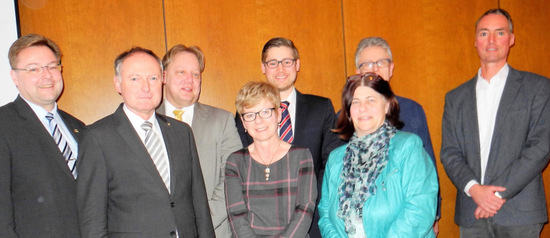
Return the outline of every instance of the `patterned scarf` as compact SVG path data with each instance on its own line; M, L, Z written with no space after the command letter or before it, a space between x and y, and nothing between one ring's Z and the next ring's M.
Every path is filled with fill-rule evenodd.
M362 218L362 211L363 205L368 198L376 194L376 187L375 182L380 173L386 166L388 159L389 140L396 134L396 128L389 125L388 121L385 121L382 126L372 133L358 138L355 132L349 142L343 161L343 167L340 176L342 182L338 190L340 198L339 203L340 208L337 213L338 217L344 220L346 232L351 235L355 234L356 230L350 219L352 208L359 217Z

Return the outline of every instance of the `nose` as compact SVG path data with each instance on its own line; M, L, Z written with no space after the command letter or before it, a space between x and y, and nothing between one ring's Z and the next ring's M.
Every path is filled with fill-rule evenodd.
M146 92L150 91L150 84L149 80L143 80L142 83L141 87L142 91Z
M193 76L191 72L187 73L187 72L183 74L182 77L182 82L189 83L187 82L192 82L193 78Z
M278 62L277 68L275 68L279 71L284 71L284 67L282 63L283 62Z
M499 33L495 33L493 34L489 34L489 38L488 39L490 43L493 43L495 41L496 35L497 34Z
M46 78L50 78L52 77L52 73L50 71L48 67L43 67L42 70L42 77Z

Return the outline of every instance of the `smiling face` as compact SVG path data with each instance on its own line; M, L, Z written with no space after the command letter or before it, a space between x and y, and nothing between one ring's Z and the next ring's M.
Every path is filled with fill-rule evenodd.
M358 86L354 93L350 108L350 115L356 132L358 137L362 137L375 131L384 123L387 113L388 113L390 104L383 96L370 87L364 86Z
M177 108L181 108L189 106L198 101L201 89L201 79L202 79L199 62L197 58L194 54L187 52L181 52L176 55L165 71L166 87L166 99Z
M483 17L478 23L476 31L475 45L482 65L486 65L493 64L500 67L506 63L506 62L510 47L513 46L515 41L514 34L510 32L509 23L505 16L498 14L490 14Z
M265 62L262 61L261 68L268 82L276 87L280 90L281 98L286 98L290 93L292 89L297 77L297 73L300 68L300 60L297 58L293 65L289 67L285 67L281 64L278 64L277 68L273 69L267 67L264 63L272 60L281 61L285 59L294 59L293 52L291 48L286 46L281 46L279 47L273 47L268 50L266 54Z
M281 118L281 111L267 99L263 98L258 104L252 107L248 108L244 108L241 114L248 113L255 113L261 111L265 109L274 108L272 116L268 118L263 118L258 115L257 114L255 120L249 122L245 121L241 118L244 127L248 132L249 135L256 141L265 141L273 138L274 136L278 138L278 124Z
M155 109L160 104L162 93L162 71L159 63L154 57L142 52L137 52L127 57L122 63L120 73L120 77L115 76L114 79L115 85L117 90L121 95L125 104L130 110L143 119L147 120L152 116Z
M377 46L371 46L362 50L359 57L359 65L365 62L376 62L380 60L391 60L389 55L387 51L383 47ZM384 80L389 81L392 76L393 71L394 67L394 63L392 62L387 66L381 68L374 64L372 69L356 69L356 73L359 74L374 73L380 75Z
M18 89L22 97L37 105L42 107L48 111L51 111L54 107L56 101L60 95L63 89L63 81L61 71L51 71L45 68L42 73L35 74L22 70L11 70L10 74L14 83ZM23 69L33 66L41 67L58 63L59 61L51 49L45 46L32 46L20 51L17 57L17 63L16 68Z

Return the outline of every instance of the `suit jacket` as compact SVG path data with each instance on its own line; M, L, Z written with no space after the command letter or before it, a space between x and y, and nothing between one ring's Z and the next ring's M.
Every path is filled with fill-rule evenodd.
M18 96L15 101L0 108L0 237L79 237L79 232L76 205L76 182L53 138L24 99ZM58 110L65 124L75 139L84 125L81 121L62 111Z
M79 174L77 185L77 200L81 232L83 237L175 237L177 231L180 237L214 237L214 233L206 196L203 179L191 130L188 125L158 114L156 116L162 132L170 163L171 183L171 193L169 193L144 145L124 112L121 104L115 113L94 123L84 131L80 145L78 166Z
M232 114L225 110L196 102L194 109L194 114L192 124L193 135L196 142L201 167L203 175L211 213L216 235L217 238L231 237L231 231L229 225L227 213L225 205L224 179L225 171L225 164L229 155L243 147L236 129ZM166 114L164 102L158 108L157 113Z
M495 223L506 226L534 224L547 222L547 217L545 195L541 172L548 162L550 147L550 79L531 73L516 70L511 68L501 97L496 119L484 181L486 185L504 186L507 190L499 193L507 201L493 218ZM441 161L448 176L457 188L457 193L455 213L455 222L460 226L471 227L475 221L474 212L477 206L471 197L467 196L464 189L468 182L472 180L481 181L480 148L476 100L476 77L449 92L446 96L442 127L442 138Z
M312 155L314 162L315 171L319 185L322 183L322 177L327 159L331 151L340 145L345 143L337 137L339 136L331 131L334 127L336 119L333 106L330 99L313 95L302 94L296 90L296 111L295 120L291 122L296 124L293 132L294 136L294 140L292 144L300 147L304 147L309 149ZM251 144L253 140L244 129L239 115L235 115L235 120L242 143L246 147Z

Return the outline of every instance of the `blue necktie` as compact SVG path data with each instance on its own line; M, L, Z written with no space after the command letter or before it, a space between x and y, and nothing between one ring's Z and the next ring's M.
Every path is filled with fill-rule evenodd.
M48 112L46 116L45 115L46 118L49 122L50 131L52 134L52 136L57 145L59 149L63 155L69 168L71 172L75 178L77 177L77 173L75 167L75 162L76 158L72 158L73 154L71 149L67 141L64 139L56 121L53 114Z
M282 110L282 120L279 126L280 138L284 140L285 142L292 143L294 138L293 135L291 120L289 112L288 107L290 103L287 101L282 101L280 107Z

